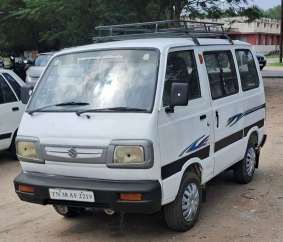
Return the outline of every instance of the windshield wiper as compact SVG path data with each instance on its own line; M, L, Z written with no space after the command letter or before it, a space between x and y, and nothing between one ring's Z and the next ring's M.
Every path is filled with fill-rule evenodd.
M140 108L126 107L113 107L111 108L92 109L89 109L78 111L76 113L79 117L82 114L86 113L95 112L110 112L114 111L127 112L149 112L147 111L149 110Z
M43 111L44 109L56 106L58 107L63 106L86 106L91 104L87 102L79 102L71 101L69 102L64 102L56 104L48 105L32 110L28 111L28 114L32 115L33 113Z

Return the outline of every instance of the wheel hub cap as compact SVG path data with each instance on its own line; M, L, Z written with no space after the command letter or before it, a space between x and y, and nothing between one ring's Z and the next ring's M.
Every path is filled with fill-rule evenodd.
M185 219L187 222L191 222L194 218L197 212L199 205L199 200L200 200L199 196L199 192L196 184L192 183L190 183L186 188L183 195L182 202L182 209L183 215Z

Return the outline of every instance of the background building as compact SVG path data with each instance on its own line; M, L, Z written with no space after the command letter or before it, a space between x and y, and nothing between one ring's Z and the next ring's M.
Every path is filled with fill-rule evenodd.
M279 52L280 36L280 21L275 19L263 18L259 19L249 22L247 17L228 17L230 18L212 19L207 19L204 21L217 22L224 23L224 27L225 29L233 39L235 39L247 42L253 45L255 50L260 53L267 54L273 52Z

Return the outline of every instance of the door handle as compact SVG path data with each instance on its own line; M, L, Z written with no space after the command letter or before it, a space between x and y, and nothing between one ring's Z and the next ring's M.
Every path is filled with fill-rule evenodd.
M219 128L219 113L220 112L216 111L216 120L217 124L216 122L216 127Z
M19 111L19 107L13 107L12 110L14 112Z
M206 119L207 116L205 114L200 116L200 120L202 120Z

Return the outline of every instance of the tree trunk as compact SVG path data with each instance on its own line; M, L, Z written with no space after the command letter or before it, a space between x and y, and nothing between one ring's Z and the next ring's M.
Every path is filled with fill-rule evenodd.
M184 1L182 0L175 0L174 3L175 1L174 6L175 4L175 10L174 19L179 20L180 20L181 15L184 5Z

